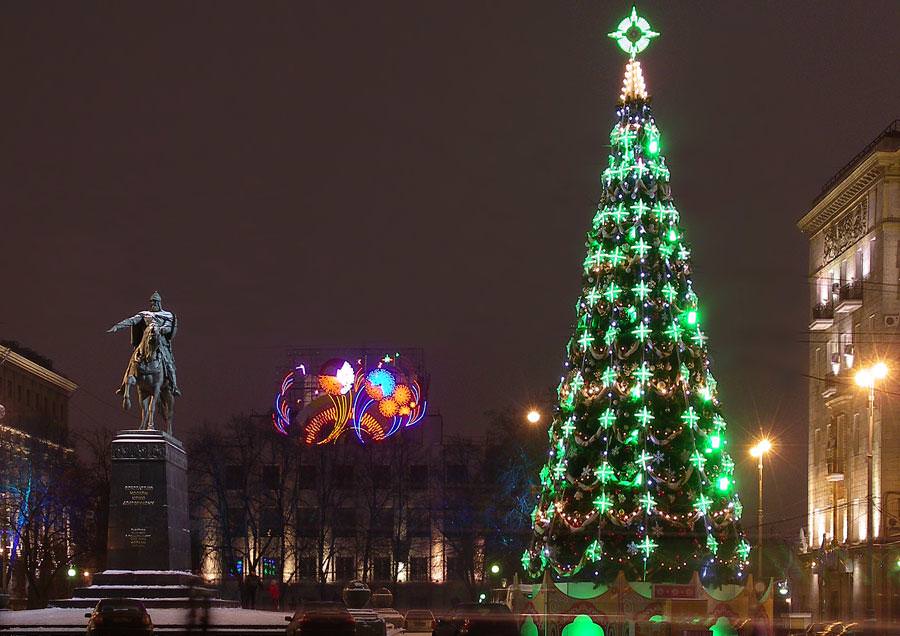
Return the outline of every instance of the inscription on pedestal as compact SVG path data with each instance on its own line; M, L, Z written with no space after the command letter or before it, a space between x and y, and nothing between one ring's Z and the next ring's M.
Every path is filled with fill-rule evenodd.
M125 531L125 536L128 542L128 545L133 548L144 548L150 545L151 533L146 528L132 527Z
M151 506L156 504L155 499L153 499L154 485L124 485L124 498L122 504L125 506Z

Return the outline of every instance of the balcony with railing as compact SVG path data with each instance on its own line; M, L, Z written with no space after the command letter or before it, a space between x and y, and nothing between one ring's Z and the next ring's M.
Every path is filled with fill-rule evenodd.
M816 304L812 310L812 320L809 327L810 331L820 331L830 328L833 324L835 309L833 301Z
M863 298L863 285L861 280L856 280L837 286L837 301L834 309L835 313L848 313L857 310L862 306Z

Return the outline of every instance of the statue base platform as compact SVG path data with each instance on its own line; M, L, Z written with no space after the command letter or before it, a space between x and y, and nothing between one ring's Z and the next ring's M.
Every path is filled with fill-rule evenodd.
M187 478L187 457L181 442L172 436L157 430L125 430L118 433L112 442L109 513L107 566L112 570L190 571L190 545Z
M52 606L67 608L92 608L102 598L126 598L140 600L147 608L189 608L193 605L203 604L212 607L238 607L238 602L215 598L216 590L207 587L201 578L189 572L169 571L146 571L108 570L94 575L91 586L75 589L72 599L62 599L53 601Z

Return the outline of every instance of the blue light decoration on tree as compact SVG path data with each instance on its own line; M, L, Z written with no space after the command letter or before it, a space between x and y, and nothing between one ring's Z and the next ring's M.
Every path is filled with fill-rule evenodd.
M288 398L298 378L308 375L304 365L297 366L284 377L274 402L273 425L280 434L287 435L295 420L299 420L302 430L301 437L308 445L321 445L336 442L346 431L352 431L360 442L385 440L405 429L415 426L426 415L427 401L421 382L398 358L386 355L374 366L367 368L359 361L354 363L341 359L332 359L323 364L315 378L317 388L315 397L298 412L294 411Z
M521 560L526 571L536 577L549 568L558 576L610 581L621 571L632 581L687 581L696 570L707 583L737 581L746 567L749 547L739 526L741 504L735 492L734 464L727 451L726 428L708 358L707 339L691 277L690 252L671 191L661 135L654 119L638 56L657 35L635 9L610 35L629 56L607 165L602 175L602 194L586 242L582 293L577 304L576 324L568 345L564 374L558 388L558 403L549 431L549 455L540 475L541 492L533 514L533 539Z

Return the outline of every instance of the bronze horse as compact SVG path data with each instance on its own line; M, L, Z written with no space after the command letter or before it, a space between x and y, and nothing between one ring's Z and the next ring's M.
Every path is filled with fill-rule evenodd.
M169 380L165 376L163 364L159 349L160 336L155 323L151 322L145 329L140 343L133 353L120 389L116 392L122 396L122 408L128 411L131 407L130 387L136 385L137 395L142 410L140 430L155 430L155 415L158 409L168 434L173 434L173 421L174 399Z

